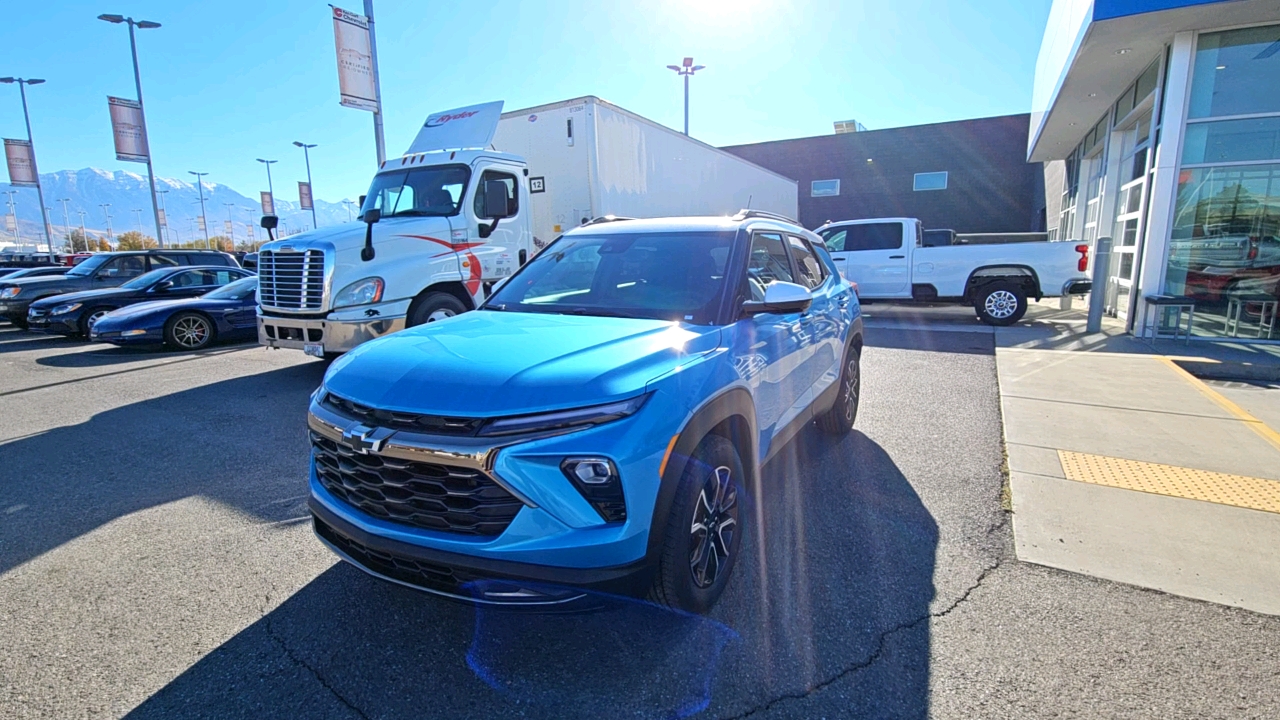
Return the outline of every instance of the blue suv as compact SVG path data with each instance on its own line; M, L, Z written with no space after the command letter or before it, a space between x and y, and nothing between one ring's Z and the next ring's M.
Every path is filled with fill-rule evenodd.
M727 584L751 516L743 504L760 500L760 466L811 420L837 436L850 431L859 405L862 322L855 290L838 273L820 238L783 217L747 210L731 218L602 219L567 232L496 289L478 310L367 342L334 362L310 403L310 504L316 533L337 555L379 578L480 604L557 605L579 601L591 590L642 596L685 611L705 612L715 604Z

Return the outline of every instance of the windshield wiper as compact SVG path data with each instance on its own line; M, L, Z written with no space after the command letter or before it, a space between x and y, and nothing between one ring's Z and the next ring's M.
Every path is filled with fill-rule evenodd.
M561 313L570 315L589 316L612 317L620 318L641 319L635 314L600 308L577 307Z

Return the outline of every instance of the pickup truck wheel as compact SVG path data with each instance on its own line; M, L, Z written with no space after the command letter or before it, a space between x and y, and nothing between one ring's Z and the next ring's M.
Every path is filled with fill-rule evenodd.
M738 452L730 441L718 435L708 435L698 445L684 471L667 524L651 598L666 606L692 613L705 613L713 607L726 587L741 546L745 514L742 510L745 493L743 486L744 474Z
M411 327L441 320L466 312L466 307L453 295L443 292L432 292L414 303L409 312L406 326Z
M975 310L980 320L988 325L999 326L1008 326L1014 324L1023 317L1027 309L1027 299L1025 291L1018 285L1010 282L995 282L983 287L978 291L975 302Z
M817 418L818 425L824 431L833 435L845 435L851 430L856 419L860 396L860 350L852 345L847 348L844 358L844 363L839 380L839 389L837 397L832 407Z

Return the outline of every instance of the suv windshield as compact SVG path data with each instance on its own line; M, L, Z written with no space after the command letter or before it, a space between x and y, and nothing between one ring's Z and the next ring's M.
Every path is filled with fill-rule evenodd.
M69 276L86 276L90 275L114 256L109 254L95 255L79 263L65 274Z
M677 232L673 233L640 233L564 237L538 256L492 296L484 307L491 310L632 317L674 320L696 324L711 324L715 318L724 282L726 264L734 232Z
M375 176L361 210L361 214L371 209L380 209L382 218L404 216L451 216L457 214L470 172L468 167L461 165L424 167L400 171L379 173Z

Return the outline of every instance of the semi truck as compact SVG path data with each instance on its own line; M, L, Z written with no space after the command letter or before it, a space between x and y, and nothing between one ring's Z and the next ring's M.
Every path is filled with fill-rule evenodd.
M314 230L267 243L259 250L259 341L267 347L299 349L318 358L343 353L370 339L472 310L504 279L564 231L609 216L640 218L699 215L731 215L744 207L796 217L799 204L796 182L590 95L552 104L503 113L501 102L455 109L429 116L405 155L382 163L361 203L360 221Z

